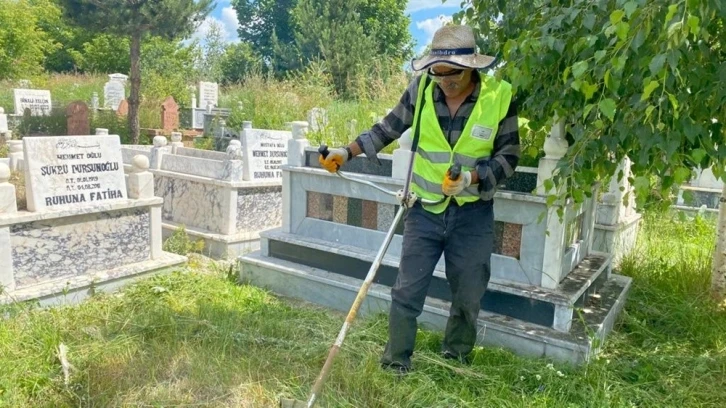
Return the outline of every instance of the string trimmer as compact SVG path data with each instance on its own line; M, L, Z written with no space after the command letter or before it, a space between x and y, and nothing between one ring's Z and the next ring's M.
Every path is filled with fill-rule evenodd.
M412 166L409 164L409 174L404 184L404 188L396 192L387 190L370 182L348 177L337 170L336 175L351 181L366 184L397 198L400 206L381 246L378 251L365 279L350 309L338 335L330 350L323 367L314 385L310 396L307 402L289 399L281 399L279 408L312 408L320 395L324 384L330 372L334 358L336 357L355 317L374 279L378 269L393 237L396 228L405 211L412 206L416 201L420 201L424 204L438 204L444 202L447 197L434 201L421 198L409 190ZM462 167L458 164L453 164L449 171L449 178L454 181L459 177ZM318 151L325 159L329 152L326 145L322 145ZM415 153L411 153L411 165Z

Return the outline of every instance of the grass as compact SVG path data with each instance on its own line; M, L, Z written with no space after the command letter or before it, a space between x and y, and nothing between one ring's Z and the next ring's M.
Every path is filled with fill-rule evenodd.
M277 297L261 289L232 282L229 265L194 261L189 267L130 286L118 294L101 294L81 305L44 310L18 305L4 309L7 318L0 327L0 407L153 406L274 407L279 397L304 399L312 386L344 318L341 314ZM603 354L588 366L576 368L535 359L523 359L506 351L490 348L476 348L472 367L448 363L436 356L441 334L421 330L414 362L417 371L401 380L379 370L377 362L386 338L386 316L358 320L348 336L325 389L321 407L720 407L726 406L726 315L708 296L709 259L715 233L713 224L702 220L681 220L672 215L647 215L637 250L623 260L622 273L634 277L634 286L618 325L607 341ZM67 386L57 352L61 343L68 347L68 361L73 365Z

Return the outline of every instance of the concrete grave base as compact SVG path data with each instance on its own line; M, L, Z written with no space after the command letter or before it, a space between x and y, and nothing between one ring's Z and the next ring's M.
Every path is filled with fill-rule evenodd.
M594 250L613 254L613 263L617 265L625 255L635 248L638 233L641 223L642 215L637 213L615 225L609 225L595 224L593 243Z
M260 237L258 232L243 232L229 235L225 234L217 234L185 226L185 230L190 240L195 242L201 239L204 241L204 249L202 254L214 259L220 259L235 258L253 251L260 249ZM165 240L168 238L181 227L181 224L167 222L162 223L162 234Z
M0 304L10 304L18 302L35 301L42 307L61 305L76 304L80 303L89 297L102 292L112 292L134 281L154 275L170 272L187 261L186 257L164 252L158 259L145 261L95 273L89 273L81 275L47 281L12 291L4 291L0 296Z
M591 294L587 303L581 307L568 333L501 315L482 311L479 316L478 345L503 348L522 356L550 359L577 365L588 361L600 352L601 346L612 329L617 317L622 310L631 285L631 278L613 274L596 293ZM270 290L278 294L303 300L344 312L348 311L354 300L360 287L362 280L283 260L264 256L259 252L254 252L241 258L240 281ZM449 301L428 297L419 322L420 326L443 332L449 313ZM363 317L388 312L390 305L390 286L373 283L359 311L359 316Z

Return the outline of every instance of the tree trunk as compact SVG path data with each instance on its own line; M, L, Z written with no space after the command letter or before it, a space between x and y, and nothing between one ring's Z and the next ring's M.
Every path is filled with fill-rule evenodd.
M717 228L716 248L714 252L712 270L712 293L717 299L722 300L726 297L726 221L726 183L722 190L721 201L719 205L719 214Z
M140 67L141 49L141 40L142 32L136 31L132 34L130 52L130 80L131 86L129 102L129 112L128 116L129 126L133 144L139 144L140 131L139 116L141 73Z

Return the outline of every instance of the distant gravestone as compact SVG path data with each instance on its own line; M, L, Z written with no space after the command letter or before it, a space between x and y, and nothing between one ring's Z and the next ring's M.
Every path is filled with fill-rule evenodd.
M200 96L199 107L206 109L208 105L212 107L218 107L218 84L211 82L203 82L199 81L199 90Z
M314 107L316 108L311 109L308 115L308 121L310 125L310 130L316 132L321 131L327 127L329 122L328 123L327 111L322 108Z
M4 132L9 130L8 125L7 116L4 111L4 108L0 107L0 133Z
M242 136L243 164L244 180L251 181L255 180L260 181L278 181L282 179L282 171L281 166L287 164L287 148L288 142L291 137L291 132L285 131L254 129L243 129Z
M119 105L116 111L117 115L122 116L127 116L129 108L127 99L123 99L119 104Z
M168 96L162 105L162 130L170 131L179 128L179 109L177 104L172 96Z
M105 84L104 89L104 108L111 109L115 111L117 110L120 103L125 97L125 88L124 83L114 79L112 79Z
M49 90L19 89L14 89L15 114L20 115L24 115L26 110L29 110L31 116L40 116L49 115L52 107L51 100L51 94Z
M23 139L24 162L28 211L37 211L63 209L99 204L104 204L127 199L127 193L121 151L120 139L117 135L109 136L78 136L28 137Z
M74 101L66 107L67 129L67 135L90 135L89 109L88 107L83 101Z

